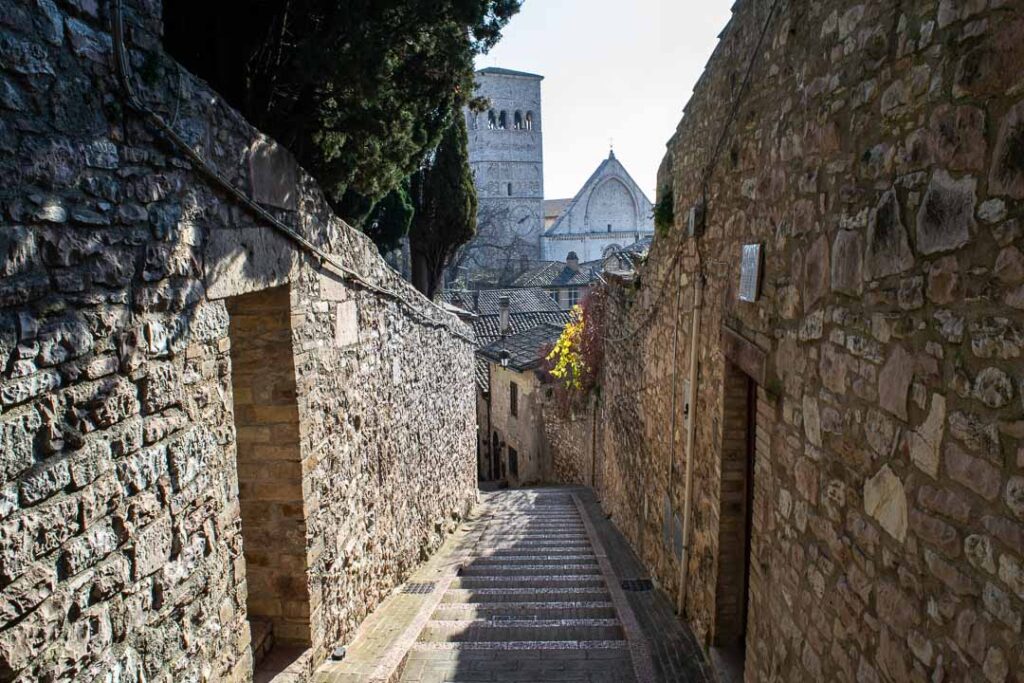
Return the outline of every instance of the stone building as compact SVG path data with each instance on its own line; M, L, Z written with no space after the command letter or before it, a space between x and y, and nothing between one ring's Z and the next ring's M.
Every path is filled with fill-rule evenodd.
M1019 2L938 0L790 3L754 0L738 4L670 142L657 184L673 194L675 225L665 237L657 237L638 283L615 287L598 419L601 501L707 648L743 669L745 680L910 681L1020 681L1024 667L1021 632L1024 615L1024 200L1024 9Z
M488 394L486 406L486 433L482 423L479 429L490 436L490 448L482 464L483 480L503 481L514 487L551 481L550 460L545 439L543 409L545 398L545 387L539 370L547 349L551 347L561 334L564 325L544 323L521 332L505 334L477 351L477 356L487 364Z
M110 34L119 3L50 0L3 4L0 42L0 511L0 680L251 680L256 657L278 644L300 674L312 670L447 534L475 501L473 340L468 327L421 297L379 258L373 243L332 216L320 191L284 150L252 128L201 81L181 69L161 47L161 2L125 0L123 36Z
M547 262L526 271L513 282L513 286L535 289L543 289L562 310L569 310L581 301L589 286L598 280L603 261L581 264L575 252L570 252L565 262Z
M541 258L540 236L543 230L543 122L541 108L541 76L492 66L478 71L476 96L489 100L489 110L482 112L466 111L470 161L478 194L478 229L476 237L467 246L463 267L469 270L492 270L500 272Z
M598 167L577 194L565 206L551 225L545 229L541 239L542 258L548 261L567 261L571 252L584 262L598 260L623 249L654 233L652 204L612 152Z

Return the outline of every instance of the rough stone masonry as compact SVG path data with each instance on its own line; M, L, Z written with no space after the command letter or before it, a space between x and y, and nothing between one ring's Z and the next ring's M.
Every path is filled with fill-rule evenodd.
M362 284L295 245L213 184L139 112L128 107L114 71L111 3L94 0L0 0L0 609L0 680L153 681L248 680L252 674L250 622L273 630L276 641L309 647L304 666L312 668L421 560L434 550L475 500L473 358L466 328L422 299L382 262L370 241L332 217L321 193L286 153L254 130L201 82L180 68L162 49L159 0L125 1L130 79L144 104L168 122L191 150L284 222L362 277Z
M613 299L630 301L608 327L626 341L609 343L602 389L603 503L657 578L685 606L685 617L709 647L746 642L746 680L941 681L1024 681L1024 289L1024 4L1016 0L793 1L747 0L738 4L672 138L658 179L662 195L673 193L675 227L656 240L638 290L620 286ZM757 243L764 249L761 295L753 304L738 301L740 248ZM694 452L686 453L685 389L693 343L698 353ZM686 458L693 458L692 524L684 587L680 563ZM707 201L703 236L687 237L687 214L704 197ZM692 339L697 281L703 282L699 338ZM715 147L737 99L736 115L720 149ZM750 424L752 470L743 445ZM746 562L750 599L743 601Z

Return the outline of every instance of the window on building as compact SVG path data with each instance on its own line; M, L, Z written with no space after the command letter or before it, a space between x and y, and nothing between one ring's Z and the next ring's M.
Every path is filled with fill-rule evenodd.
M522 130L524 126L523 121L523 116L521 111L515 111L513 121L513 126L514 130Z
M548 292L549 295L555 303L558 303L559 298L557 290L552 290Z
M570 308L578 304L580 297L579 288L570 288L568 291L568 305Z
M508 465L510 474L514 477L518 478L518 453L516 449L509 447L508 452Z
M533 112L527 112L525 116L524 126L526 130L533 130Z
M495 110L490 110L488 113L488 129L493 130L497 128L497 116Z
M501 130L506 130L508 127L508 115L506 111L501 111L498 118L498 128Z
M507 192L508 196L512 196L513 191L513 187L512 183L508 183L507 186Z
M518 416L518 387L516 382L510 382L510 395L509 393L510 411L511 415L515 417Z
M612 231L612 225L613 224L609 223L607 225L607 231L610 232Z

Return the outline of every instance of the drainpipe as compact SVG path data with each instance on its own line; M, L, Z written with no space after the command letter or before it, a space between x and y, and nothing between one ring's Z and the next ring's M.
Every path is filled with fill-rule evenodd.
M691 518L691 505L695 440L698 357L700 326L700 316L702 305L703 276L698 252L698 261L694 286L694 296L692 330L690 342L690 368L689 417L686 440L686 460L684 488L683 532L682 553L680 567L680 586L678 606L678 612L681 618L686 609Z

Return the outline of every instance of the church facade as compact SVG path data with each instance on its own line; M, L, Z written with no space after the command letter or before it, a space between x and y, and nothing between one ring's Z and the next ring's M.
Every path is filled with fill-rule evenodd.
M543 234L541 240L542 258L547 261L566 261L571 252L583 262L602 259L654 234L653 205L612 152L598 167L580 190Z
M494 283L507 283L542 262L565 262L573 252L581 263L601 259L654 234L652 204L612 152L598 167L572 199L544 200L543 124L540 75L490 66L476 72L476 96L488 100L486 111L465 110L469 142L469 157L478 195L478 233L465 249L453 279L490 272ZM467 280L484 281L488 278L467 277Z

